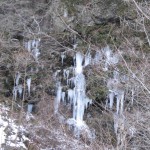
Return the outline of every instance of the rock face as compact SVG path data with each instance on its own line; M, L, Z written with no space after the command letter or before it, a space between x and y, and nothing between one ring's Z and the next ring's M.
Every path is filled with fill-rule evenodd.
M37 126L44 122L44 128L49 133L46 138L50 138L48 136L57 134L57 139L45 139L41 147L40 144L44 135L37 135L38 129L33 130L36 140L30 146L37 145L42 149L50 148L44 142L52 141L54 144L53 148L59 148L59 143L62 149L65 149L62 145L62 139L66 140L70 134L63 123L67 122L67 118L71 118L71 112L73 112L74 119L83 120L87 121L90 128L97 133L96 139L100 145L110 145L106 149L125 149L122 141L129 141L127 147L134 148L134 145L138 144L138 138L133 137L136 133L128 130L129 127L138 133L145 133L146 136L141 138L149 137L149 133L142 128L145 126L149 129L146 124L149 117L148 109L149 107L149 65L149 53L150 47L149 34L150 30L149 25L149 1L138 1L133 2L122 0L52 0L11 0L1 0L0 3L0 96L0 102L11 107L14 116L22 122L26 118L31 132L33 125ZM70 104L70 109L67 109L66 105L61 105L62 101L65 102L65 98L68 98L66 103L74 98L80 100L88 100L93 99L93 104L87 110L83 110L84 104L79 105L75 102ZM58 114L54 117L53 103L56 96L61 110L55 105ZM54 129L57 130L58 123L57 120L61 119L63 131L59 128L59 132L50 132ZM55 79L57 73L59 77L58 79L64 86L56 85ZM75 55L80 53L85 58L81 61L81 57ZM31 113L34 113L38 119L33 119ZM66 130L68 136L64 137L63 134ZM136 126L135 122L139 122L140 127ZM25 116L20 118L16 113ZM68 141L66 148L70 150ZM68 73L68 67L73 70ZM78 146L80 141L74 141ZM63 135L59 140L59 133ZM82 145L79 149L85 149ZM29 116L24 115L27 111ZM79 96L75 98L74 93ZM140 143L145 143L143 139ZM64 114L57 118L61 113ZM70 83L70 89L67 88ZM148 141L146 146L149 147ZM34 104L32 112L32 104ZM81 135L81 139L85 140ZM90 145L87 141L83 141ZM113 50L110 53L109 49ZM10 129L8 128L8 135ZM82 91L81 94L78 90Z

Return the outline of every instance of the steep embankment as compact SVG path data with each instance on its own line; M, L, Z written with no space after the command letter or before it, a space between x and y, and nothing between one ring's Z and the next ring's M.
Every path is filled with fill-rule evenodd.
M8 115L15 119L18 125L23 125L26 129L29 140L24 145L29 149L94 149L130 149L134 148L139 149L149 149L150 132L149 129L149 120L150 116L149 111L150 106L149 103L150 85L149 81L150 65L149 63L150 53L149 27L150 23L149 1L133 0L129 1L123 0L64 0L60 1L46 0L42 1L38 0L1 0L0 3L0 93L0 102L11 109ZM84 69L83 73L86 81L86 88L84 87L87 97L93 100L93 104L85 110L83 118L90 129L94 129L95 133L95 140L91 141L87 138L85 132L80 136L80 140L75 139L65 123L72 113L72 106L69 110L67 105L60 104L59 113L54 115L54 101L57 87L55 77L56 71L59 71L59 80L62 84L62 91L65 92L66 102L68 102L68 96L66 82L63 74L64 70L71 66L76 66L75 57L79 50L83 58L81 65ZM2 133L9 137L8 133L4 132L5 124L9 125L9 119L0 126ZM73 72L68 77L70 82ZM32 117L25 117L32 112ZM18 141L16 132L15 145ZM3 122L6 117L2 117Z

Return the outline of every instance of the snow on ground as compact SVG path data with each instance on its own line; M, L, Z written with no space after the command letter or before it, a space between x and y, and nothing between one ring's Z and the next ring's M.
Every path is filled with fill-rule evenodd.
M26 137L25 138L24 132L25 134L25 129L21 126L17 126L14 122L13 120L8 117L8 113L9 109L6 107L0 104L0 150L4 150L5 148L3 147L8 147L6 146L12 147L23 149L27 149L24 143L22 143L26 140L30 140Z

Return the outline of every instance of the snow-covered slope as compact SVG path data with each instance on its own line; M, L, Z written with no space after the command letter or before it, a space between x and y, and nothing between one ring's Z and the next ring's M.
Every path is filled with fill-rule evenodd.
M13 148L21 150L25 150L27 149L24 143L24 142L29 139L24 135L25 131L24 127L22 126L17 125L14 121L14 120L10 118L9 114L10 112L9 108L5 107L4 105L0 105L0 150L13 149Z

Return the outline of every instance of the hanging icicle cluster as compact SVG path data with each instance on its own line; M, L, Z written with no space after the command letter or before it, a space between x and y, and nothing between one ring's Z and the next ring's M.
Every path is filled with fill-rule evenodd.
M25 43L25 47L28 51L29 52L31 53L34 59L38 62L38 58L40 54L39 47L38 49L39 45L40 39L34 40L36 39L32 40L29 40L29 41Z
M57 70L55 74L55 76L57 83L57 89L55 101L54 105L55 111L55 113L58 113L59 105L61 101L65 103L70 103L70 106L72 106L72 118L68 119L67 122L69 126L73 126L74 127L74 131L77 136L79 136L82 129L83 128L87 128L87 126L83 120L84 112L88 105L92 103L92 100L87 97L86 94L86 84L85 77L83 73L83 69L88 65L97 65L101 64L103 68L102 67L103 71L109 71L109 69L111 65L115 66L119 63L119 59L118 55L113 53L109 46L105 46L102 50L97 50L94 57L92 58L90 50L90 46L88 49L85 55L85 57L81 52L77 52L73 58L74 62L74 67L67 68L63 69L63 79L66 80L66 85L68 86L68 90L67 91L63 91L63 86L57 77L59 73L60 74L61 70ZM125 94L123 87L121 87L121 75L119 74L119 70L116 68L113 73L113 78L110 78L107 83L107 88L108 86L109 91L107 103L109 108L112 109L114 104L115 98L117 102L116 111L116 113L114 113L117 117L115 117L115 121L118 116L119 115L123 114L124 92ZM61 53L62 62L62 66L63 64L65 56L64 53ZM114 127L116 132L118 125L117 127L117 122L116 120Z
M113 53L109 47L107 45L107 47L103 49L103 53L104 51L106 61L105 62L105 66L103 70L105 71L109 71L109 66L113 65L114 66L113 77L108 79L107 83L107 87L109 91L107 103L108 106L111 110L113 107L115 99L116 101L116 112L113 113L114 125L114 131L116 135L117 139L117 143L119 144L122 139L119 138L122 137L123 129L124 131L125 122L125 118L123 114L124 101L124 97L125 93L123 85L121 82L124 82L125 84L126 77L122 75L121 76L119 69L115 66L118 64L119 60L119 58L117 54L113 54Z
M15 80L15 84L13 90L13 98L15 101L19 92L19 97L21 98L22 97L23 87L20 83L19 85L19 81L21 77L21 75L19 71L16 75Z
M83 120L84 112L88 105L92 103L92 100L87 97L86 94L86 84L85 77L83 73L83 67L88 65L89 63L90 65L91 58L90 53L86 54L89 56L85 56L85 60L82 53L78 52L77 52L74 58L75 63L74 61L75 66L74 67L70 67L66 69L63 70L63 77L65 81L66 79L66 85L68 86L68 90L66 91L62 91L62 86L60 82L57 78L57 76L60 71L56 71L55 75L57 82L58 80L56 87L57 85L57 89L55 101L54 103L55 113L58 113L59 106L60 102L61 101L65 103L70 103L70 107L71 105L73 107L72 114L72 118L68 119L67 122L70 125L74 127L74 131L77 136L81 135L80 134L79 131L80 133L81 128L87 128L87 126ZM83 65L82 66L84 60L85 64ZM64 57L63 58L61 54L62 61ZM69 76L74 75L71 77ZM63 65L63 60L62 63Z
M13 99L16 100L19 93L19 97L21 98L23 93L23 88L22 84L19 84L20 79L21 77L21 73L18 72L16 75L14 88L13 89ZM30 92L31 82L31 78L28 78L26 82L27 84L28 94L30 97Z
M112 109L114 102L116 96L117 101L116 112L118 115L120 111L120 114L124 113L123 112L124 94L124 90L123 87L121 83L121 76L119 72L119 69L117 68L115 68L113 72L113 78L110 78L107 83L107 86L109 90L109 96L108 94L109 100L109 108ZM106 59L105 66L104 70L107 71L109 69L108 64L111 65L115 65L119 62L119 58L118 55L114 55L109 47L106 47L105 49L104 47Z

